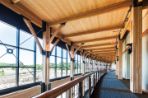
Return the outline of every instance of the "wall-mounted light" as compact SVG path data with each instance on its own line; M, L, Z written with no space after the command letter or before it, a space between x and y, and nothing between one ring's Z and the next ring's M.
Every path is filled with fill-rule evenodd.
M128 50L128 54L130 54L132 51L132 43L127 43L129 44L126 44Z

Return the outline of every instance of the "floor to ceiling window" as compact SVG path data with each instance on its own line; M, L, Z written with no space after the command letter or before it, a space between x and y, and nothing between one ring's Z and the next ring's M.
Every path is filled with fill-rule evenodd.
M41 54L38 46L35 41L33 36L31 34L20 29L12 26L4 22L0 21L0 90L12 87L16 87L18 86L25 85L36 82L41 81L42 81L43 74L42 70L43 70L42 58L42 54ZM49 74L49 78L52 79L53 79L70 75L70 58L67 50L62 48L58 46L56 46L53 50L50 57L50 64L49 68L50 68ZM75 74L80 73L80 57L81 56L77 55L75 57ZM38 38L41 44L43 43L43 40L39 38Z
M16 60L16 54L17 48L16 43L17 29L14 27L1 21L0 22L0 89L3 89L16 86L17 84L16 77L17 79L16 74L16 70L18 66L17 67Z

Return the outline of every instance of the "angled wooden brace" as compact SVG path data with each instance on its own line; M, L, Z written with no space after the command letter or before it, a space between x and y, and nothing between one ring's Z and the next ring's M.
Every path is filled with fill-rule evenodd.
M31 21L27 20L29 19L23 18L24 21L30 31L34 37L36 42L39 47L41 54L43 50L43 49L38 39L37 34L33 28L32 23L31 25Z
M52 42L57 35L60 31L63 26L66 24L62 25L64 24L61 24L58 29L55 30L50 39L50 43L52 43Z
M60 40L61 39L56 39L56 40L53 45L52 47L51 45L50 52L52 52L54 48L58 43Z

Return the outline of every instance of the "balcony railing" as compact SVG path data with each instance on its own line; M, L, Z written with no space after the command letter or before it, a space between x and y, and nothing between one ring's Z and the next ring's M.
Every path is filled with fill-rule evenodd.
M93 89L99 80L102 75L106 72L106 70L103 70L99 71L88 73L84 75L81 75L80 77L65 83L65 84L59 86L45 92L33 97L34 98L55 98L64 93L65 92L69 92L68 96L69 94L69 97L67 98L82 98L84 96L85 90L84 90L86 87L85 83L86 81L84 80L87 80L88 86L87 84L88 88L88 91L87 89L89 96L90 96L93 90ZM78 93L77 95L79 96L75 97L74 95L74 91L75 92L74 88L77 84L78 86Z

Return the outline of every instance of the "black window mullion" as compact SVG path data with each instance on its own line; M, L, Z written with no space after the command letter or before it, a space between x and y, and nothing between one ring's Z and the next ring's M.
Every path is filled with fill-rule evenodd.
M57 78L57 47L55 47L55 78Z
M63 49L61 47L61 78L63 75Z
M21 29L17 28L16 37L16 48L17 46L16 51L16 67L17 65L16 70L16 83L18 87L19 85L19 51L20 37L20 30Z
M36 43L34 39L34 82L36 82Z
M68 75L68 51L66 51L66 75Z

